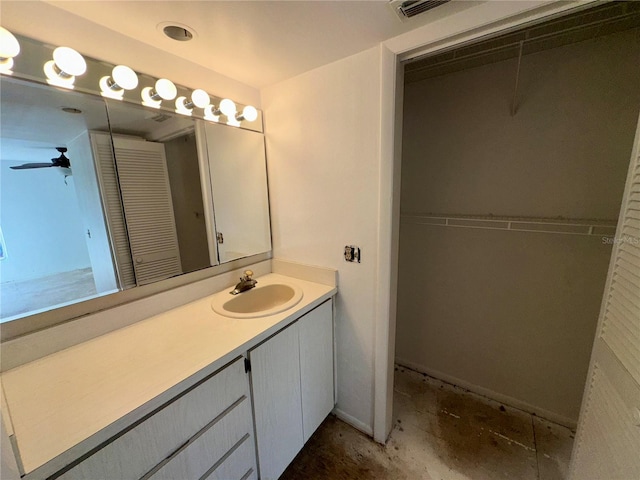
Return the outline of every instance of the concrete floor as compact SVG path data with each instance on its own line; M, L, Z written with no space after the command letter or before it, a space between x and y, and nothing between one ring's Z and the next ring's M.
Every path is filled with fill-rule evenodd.
M394 390L394 427L386 446L381 446L348 425L332 416L325 421L281 477L282 480L321 480L371 479L491 480L503 479L532 480L561 480L566 478L574 435L571 430L408 369L397 367Z

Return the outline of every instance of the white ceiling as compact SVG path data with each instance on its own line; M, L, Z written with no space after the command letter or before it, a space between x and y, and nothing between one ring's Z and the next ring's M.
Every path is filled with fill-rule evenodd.
M96 36L112 31L158 49L157 56L178 57L256 88L264 87L374 46L385 40L475 5L480 2L453 1L404 23L393 13L386 0L234 1L48 1L42 2L2 0L2 24L8 28L15 26L16 32L42 40L56 41L65 29L72 29L82 19L107 29L96 29ZM174 22L190 26L198 37L189 42L178 42L165 37L158 25L164 22ZM106 60L109 56L96 50L109 48L108 39L102 37L98 43L93 39L86 39L84 49L76 46L83 54Z

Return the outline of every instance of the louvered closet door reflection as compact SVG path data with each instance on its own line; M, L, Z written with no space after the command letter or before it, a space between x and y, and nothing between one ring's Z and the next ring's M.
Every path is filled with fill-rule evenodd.
M164 148L164 144L116 137L114 141L117 168L137 283L141 285L168 278L182 273L178 243Z
M640 126L636 138L619 219L590 368L581 412L570 472L570 478L574 480L615 480L640 479L640 138Z
M136 286L136 282L128 236L123 213L123 209L115 166L111 136L105 133L91 132L90 138L96 164L96 169L101 192L101 197L111 243L115 258L120 288L124 289Z

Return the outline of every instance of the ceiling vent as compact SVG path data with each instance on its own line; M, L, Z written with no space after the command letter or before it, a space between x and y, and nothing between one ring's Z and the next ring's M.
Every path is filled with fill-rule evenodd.
M161 123L171 118L173 118L172 117L166 114L160 113L158 114L148 118L156 122Z
M451 0L390 0L390 5L391 7L402 21L406 21L410 18L449 2Z

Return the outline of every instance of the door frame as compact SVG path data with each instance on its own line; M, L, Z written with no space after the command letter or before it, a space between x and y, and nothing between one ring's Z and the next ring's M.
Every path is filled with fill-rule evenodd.
M380 124L379 147L378 235L374 360L374 399L373 438L380 443L385 443L392 429L394 363L395 355L396 311L400 210L400 185L402 138L403 63L413 58L464 44L488 36L518 28L527 23L557 17L603 3L599 0L538 0L512 1L490 0L480 2L448 16L383 42L380 46Z

